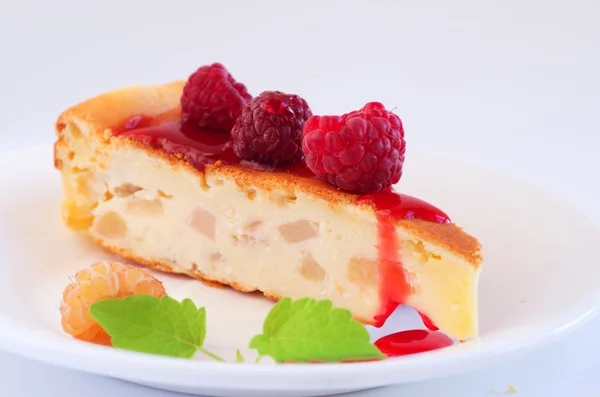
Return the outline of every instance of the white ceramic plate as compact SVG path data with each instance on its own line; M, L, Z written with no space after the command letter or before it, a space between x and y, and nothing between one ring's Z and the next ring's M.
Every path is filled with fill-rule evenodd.
M37 360L171 390L217 396L318 396L449 375L488 365L513 354L555 339L596 312L600 296L600 238L594 226L576 210L538 189L499 175L430 155L410 154L400 191L423 198L441 207L456 221L481 240L484 248L484 268L480 284L480 338L463 344L427 353L375 362L350 364L286 365L220 363L212 361L175 359L129 352L76 341L62 333L57 305L70 275L95 261L111 257L61 224L59 211L60 185L58 172L52 168L51 147L43 147L8 154L0 157L0 343L0 347ZM246 346L251 337L260 332L262 322L272 303L261 296L208 287L195 280L155 272L174 298L190 297L207 309L208 323L206 348L233 360L235 348ZM422 326L417 316L411 309L400 308L385 328L369 329L374 339L387 332ZM242 350L249 362L253 360L252 350Z

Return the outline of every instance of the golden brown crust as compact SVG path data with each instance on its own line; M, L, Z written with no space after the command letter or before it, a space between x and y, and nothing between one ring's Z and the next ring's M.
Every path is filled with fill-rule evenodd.
M111 127L117 126L134 116L142 115L152 117L170 111L174 111L179 107L180 97L185 82L181 81L157 86L134 86L112 91L90 99L72 107L61 114L56 124L58 139L56 145L61 145L61 132L68 122L83 122L91 126L96 137L101 140L119 139L120 142L146 151L155 157L161 157L174 165L180 165L196 173L203 183L205 174L197 170L181 156L166 153L160 150L147 147L133 139L125 139L112 136ZM344 208L348 206L359 206L361 210L374 212L373 208L366 204L356 204L357 195L345 192L315 178L305 178L279 171L273 172L260 171L236 165L227 165L218 163L206 166L206 175L217 174L234 179L241 188L259 188L272 191L301 192L306 196L324 200L333 208ZM397 226L410 234L428 241L443 248L468 262L476 268L481 264L480 243L453 223L442 225L419 220L403 220L398 222ZM55 166L60 169L60 161L55 154Z
M429 222L417 219L403 220L399 221L397 226L406 230L416 237L423 240L432 242L444 249L468 260L472 265L477 267L481 262L481 246L477 239L463 231L460 227L455 224L441 224Z
M154 86L143 86L137 85L114 90L89 99L66 110L60 115L56 123L56 131L59 137L66 123L73 120L90 124L96 127L97 133L102 134L111 127L115 126L137 114L142 114L152 117L179 106L181 92L185 83L183 80L162 85Z

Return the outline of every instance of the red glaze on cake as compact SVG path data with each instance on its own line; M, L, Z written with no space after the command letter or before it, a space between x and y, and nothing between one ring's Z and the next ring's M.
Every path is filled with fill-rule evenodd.
M401 261L397 242L395 225L399 220L416 219L443 224L452 222L446 214L432 205L422 200L407 195L399 194L390 188L382 192L362 196L357 199L357 203L368 203L375 208L378 222L379 236L379 244L378 248L379 254L380 280L380 289L382 304L381 311L373 325L378 327L382 326L397 306L405 303L407 297L411 292L411 288Z

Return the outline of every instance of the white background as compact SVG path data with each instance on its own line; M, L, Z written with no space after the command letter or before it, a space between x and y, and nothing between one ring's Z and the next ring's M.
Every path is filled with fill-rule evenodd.
M0 152L53 141L53 124L58 114L72 104L107 90L136 83L156 83L185 78L199 66L219 60L255 95L270 88L303 95L316 114L342 113L362 106L365 102L376 100L394 108L405 123L409 162L411 150L427 150L502 171L544 187L581 208L600 224L600 153L600 1L459 0L451 1L198 1L121 1L44 0L32 1L0 0ZM508 384L516 385L520 396L597 396L600 392L597 360L600 350L597 321L550 348L474 374L358 394L371 397L434 396L485 396L504 393ZM120 396L172 396L167 393L42 365L0 352L0 391L8 397L53 395Z

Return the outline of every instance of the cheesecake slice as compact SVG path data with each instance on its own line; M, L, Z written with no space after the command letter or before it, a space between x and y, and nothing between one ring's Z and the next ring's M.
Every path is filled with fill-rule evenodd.
M477 336L477 288L481 259L479 242L449 220L444 213L423 201L390 191L364 196L344 192L314 177L303 164L275 169L268 169L235 159L225 134L210 131L190 130L181 123L179 103L184 81L158 86L136 86L113 91L88 100L65 111L56 122L55 167L61 172L63 188L62 215L67 226L91 236L101 247L145 265L168 272L181 273L209 282L228 285L240 291L260 291L272 299L311 297L331 300L335 306L347 308L362 322L379 326L398 304L406 304L414 308L438 328L461 340Z

